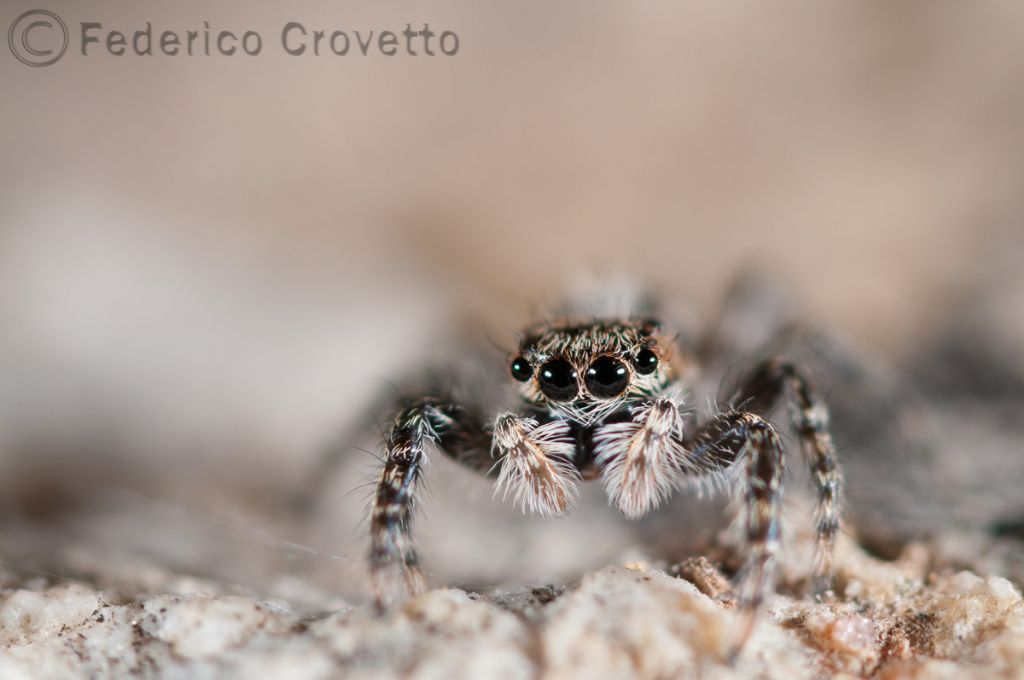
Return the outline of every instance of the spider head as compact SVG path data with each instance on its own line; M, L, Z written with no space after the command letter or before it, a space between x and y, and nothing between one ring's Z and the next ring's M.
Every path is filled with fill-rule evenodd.
M670 377L670 346L658 322L650 319L592 320L587 322L545 326L528 331L520 344L519 351L510 364L511 376L521 384L521 392L525 399L580 422L592 422L632 401L648 398L664 388Z

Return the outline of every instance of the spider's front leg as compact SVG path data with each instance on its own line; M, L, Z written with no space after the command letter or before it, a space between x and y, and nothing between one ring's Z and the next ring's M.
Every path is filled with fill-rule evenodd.
M747 556L740 578L741 600L745 613L745 622L729 653L731 658L740 652L753 630L757 612L766 595L774 586L776 565L780 542L780 522L784 469L783 449L778 434L769 422L754 413L733 411L721 414L697 429L683 444L688 453L683 474L716 481L728 481L728 473L737 464L743 464L742 501L741 510L736 523L745 541Z
M735 466L742 465L743 500L737 521L747 547L747 560L741 577L742 597L747 619L735 651L739 649L752 629L755 614L773 583L780 536L780 512L783 489L784 459L780 439L771 424L756 414L747 412L730 412L718 415L686 437L678 406L672 398L663 397L633 410L633 419L627 422L604 425L595 435L597 459L610 498L628 517L638 517L658 504L681 481L716 486L728 483Z
M426 462L426 445L432 444L457 461L486 474L491 465L487 444L487 436L476 416L453 402L424 397L403 408L396 417L385 439L385 455L373 498L370 520L370 543L369 566L373 596L378 608L383 608L396 589L415 594L425 591L425 583L418 565L418 557L411 533L414 505ZM402 584L393 583L394 576L401 576Z
M374 496L370 522L370 570L374 599L379 609L385 607L395 585L411 594L422 592L425 586L411 532L415 499L426 462L426 447L431 444L456 461L487 475L497 467L491 455L499 458L498 488L510 493L523 508L545 515L563 515L575 501L578 472L571 462L574 450L568 427L563 421L555 420L540 425L536 419L503 413L495 421L492 438L474 414L450 401L426 398L415 402L400 411L385 440L386 453ZM391 577L401 576L402 583L393 585Z
M655 507L682 483L691 482L713 486L724 484L736 463L744 464L743 511L738 519L750 553L742 581L745 589L744 600L751 610L756 609L771 586L775 555L778 551L779 521L784 463L781 444L777 433L769 423L754 413L732 412L721 414L686 437L678 404L671 397L662 397L632 410L633 420L602 426L595 435L596 457L609 498L628 518L638 518Z
M720 414L700 427L683 442L687 453L683 475L699 483L727 484L731 473L737 464L742 464L741 498L740 513L736 519L736 525L744 539L747 555L740 579L742 590L742 600L752 616L774 584L774 573L780 538L780 521L785 463L781 441L773 426L756 413L734 411Z

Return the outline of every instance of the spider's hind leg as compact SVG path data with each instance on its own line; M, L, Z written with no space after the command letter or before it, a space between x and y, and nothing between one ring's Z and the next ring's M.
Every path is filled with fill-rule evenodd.
M801 371L792 363L777 358L765 361L758 365L745 381L732 403L766 417L782 397L787 388L791 395L794 427L817 488L814 588L816 592L824 592L831 587L834 547L839 524L842 475L829 429L829 411Z

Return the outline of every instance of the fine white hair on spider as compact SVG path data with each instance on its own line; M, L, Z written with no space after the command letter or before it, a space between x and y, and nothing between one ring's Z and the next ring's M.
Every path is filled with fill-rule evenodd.
M637 519L656 507L671 494L679 470L685 469L688 461L681 443L683 432L682 418L678 406L672 398L662 398L633 408L633 420L608 424L595 433L595 463L600 470L606 492L611 502L620 509L627 518Z
M839 508L842 477L828 427L828 410L800 368L779 356L764 360L745 373L735 393L702 422L684 416L679 395L687 393L697 356L655 317L624 314L606 316L563 316L526 328L508 362L510 377L518 385L519 408L488 419L482 407L440 394L427 394L406 399L385 435L383 459L370 512L370 570L376 603L383 608L397 590L415 594L425 587L411 533L415 499L431 447L478 472L496 477L496 495L510 499L525 511L546 516L565 515L576 503L578 482L600 478L611 503L630 519L640 518L678 490L731 491L735 497L736 525L746 552L741 591L747 621L741 641L749 634L757 608L773 588L779 544L784 465L783 444L770 418L777 403L789 399L793 425L817 489L815 583L818 590L830 588L834 542L839 528Z
M577 496L576 482L580 479L579 470L570 463L575 446L570 436L570 429L565 421L553 420L540 426L536 419L518 417L510 412L498 416L493 427L493 450L501 462L495 492L505 498L511 495L514 501L523 511L546 516L557 516L566 513L575 503Z

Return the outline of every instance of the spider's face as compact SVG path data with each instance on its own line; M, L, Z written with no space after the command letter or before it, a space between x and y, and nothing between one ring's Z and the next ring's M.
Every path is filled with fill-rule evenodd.
M659 323L652 320L599 320L586 323L546 326L526 334L510 367L512 377L521 383L521 392L525 399L579 422L593 422L635 400L645 399L661 391L671 379L670 345L664 337Z

